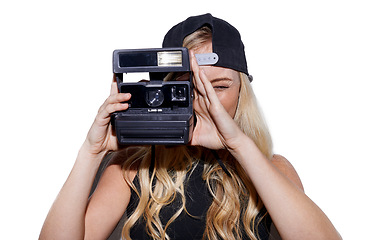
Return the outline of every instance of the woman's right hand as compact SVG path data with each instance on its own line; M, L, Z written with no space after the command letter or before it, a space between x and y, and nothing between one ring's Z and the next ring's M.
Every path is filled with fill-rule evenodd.
M111 114L117 111L122 111L128 109L128 103L123 102L130 100L132 94L126 93L119 93L117 87L117 83L113 80L111 87L110 95L99 109L98 113L89 131L83 147L91 154L97 155L100 154L105 154L109 151L113 151L118 149L118 144L115 132L110 122L111 118Z
M83 239L89 224L86 223L88 204L88 197L101 160L108 151L114 150L118 150L118 143L110 122L112 112L120 111L128 109L128 104L123 102L130 100L131 94L118 93L116 82L112 82L111 93L99 110L95 119L89 131L86 139L79 152L73 168L67 180L63 186L58 196L52 206L43 226L39 239Z

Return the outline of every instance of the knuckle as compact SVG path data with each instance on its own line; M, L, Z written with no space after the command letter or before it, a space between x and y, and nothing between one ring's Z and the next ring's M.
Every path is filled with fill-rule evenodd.
M105 108L106 112L109 114L113 112L114 112L114 104L108 104Z
M98 113L102 112L106 107L109 103L109 96L100 107L98 111Z
M117 94L116 98L117 102L120 102L124 100L124 95L122 94Z

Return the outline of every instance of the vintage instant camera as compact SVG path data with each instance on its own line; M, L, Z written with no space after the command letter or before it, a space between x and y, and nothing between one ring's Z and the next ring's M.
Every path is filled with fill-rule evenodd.
M117 82L119 92L126 93L131 93L132 96L129 102L129 108L125 111L117 112L112 115L112 122L114 125L119 144L142 145L171 145L186 144L190 141L194 124L193 107L192 72L191 74L188 50L185 48L161 48L159 49L141 49L115 50L113 53L113 69ZM130 82L124 82L124 74L136 73L137 72L143 72L148 73L150 79L143 79L148 81ZM175 80L184 76L184 80Z

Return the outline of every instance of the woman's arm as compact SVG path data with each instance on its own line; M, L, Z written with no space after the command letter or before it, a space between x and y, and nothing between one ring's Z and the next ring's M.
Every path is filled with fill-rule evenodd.
M92 184L101 161L108 151L117 150L117 140L113 132L110 122L111 113L127 109L129 105L121 103L130 99L130 94L124 94L118 93L116 83L113 82L110 95L100 108L93 124L89 131L86 139L78 154L76 161L70 174L53 204L46 218L40 234L40 239L84 239L85 233L85 219L88 203L88 199Z
M304 194L300 181L298 181L293 169L285 168L286 174L284 174L270 161L262 154L252 140L245 136L243 141L241 137L239 148L232 150L232 153L242 166L250 177L257 191L269 213L278 231L283 239L342 239L328 218L314 202ZM291 181L287 176L288 173L293 177Z
M297 173L295 169L292 165L287 159L280 155L274 154L271 160L271 161L276 168L283 174L294 184L303 191L304 191L304 187L303 186L300 178Z
M284 174L259 150L254 141L244 134L224 108L220 102L211 84L204 73L198 66L195 60L193 53L191 53L191 64L194 74L194 81L196 88L196 104L200 107L202 115L199 119L201 125L207 126L208 132L202 134L213 136L204 141L193 133L193 141L195 144L210 148L226 148L236 158L250 178L269 213L282 238L291 240L298 239L325 239L329 240L334 239L342 239L325 214L304 194L300 181L296 180L295 174L291 180Z
M79 153L73 168L69 176L53 204L46 218L40 234L40 239L84 239L85 230L85 214L87 206L89 193L96 173L99 165L101 161L101 157L91 156L85 148L85 146L83 146Z

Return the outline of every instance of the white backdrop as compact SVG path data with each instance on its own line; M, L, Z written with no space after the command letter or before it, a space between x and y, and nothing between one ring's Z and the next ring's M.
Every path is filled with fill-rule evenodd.
M373 1L366 0L270 1L235 1L193 1L187 4L177 1L92 1L35 1L20 0L0 2L0 56L1 152L0 197L1 239L37 239L46 214L69 173L81 145L99 107L108 95L112 76L112 50L119 48L137 48L160 47L163 36L170 27L189 16L210 12L215 16L225 19L238 28L245 44L249 69L254 77L253 85L270 127L276 152L288 158L297 170L303 182L306 192L326 213L345 239L374 239L377 222L377 196L376 151L378 128L377 104L378 54L377 8Z

